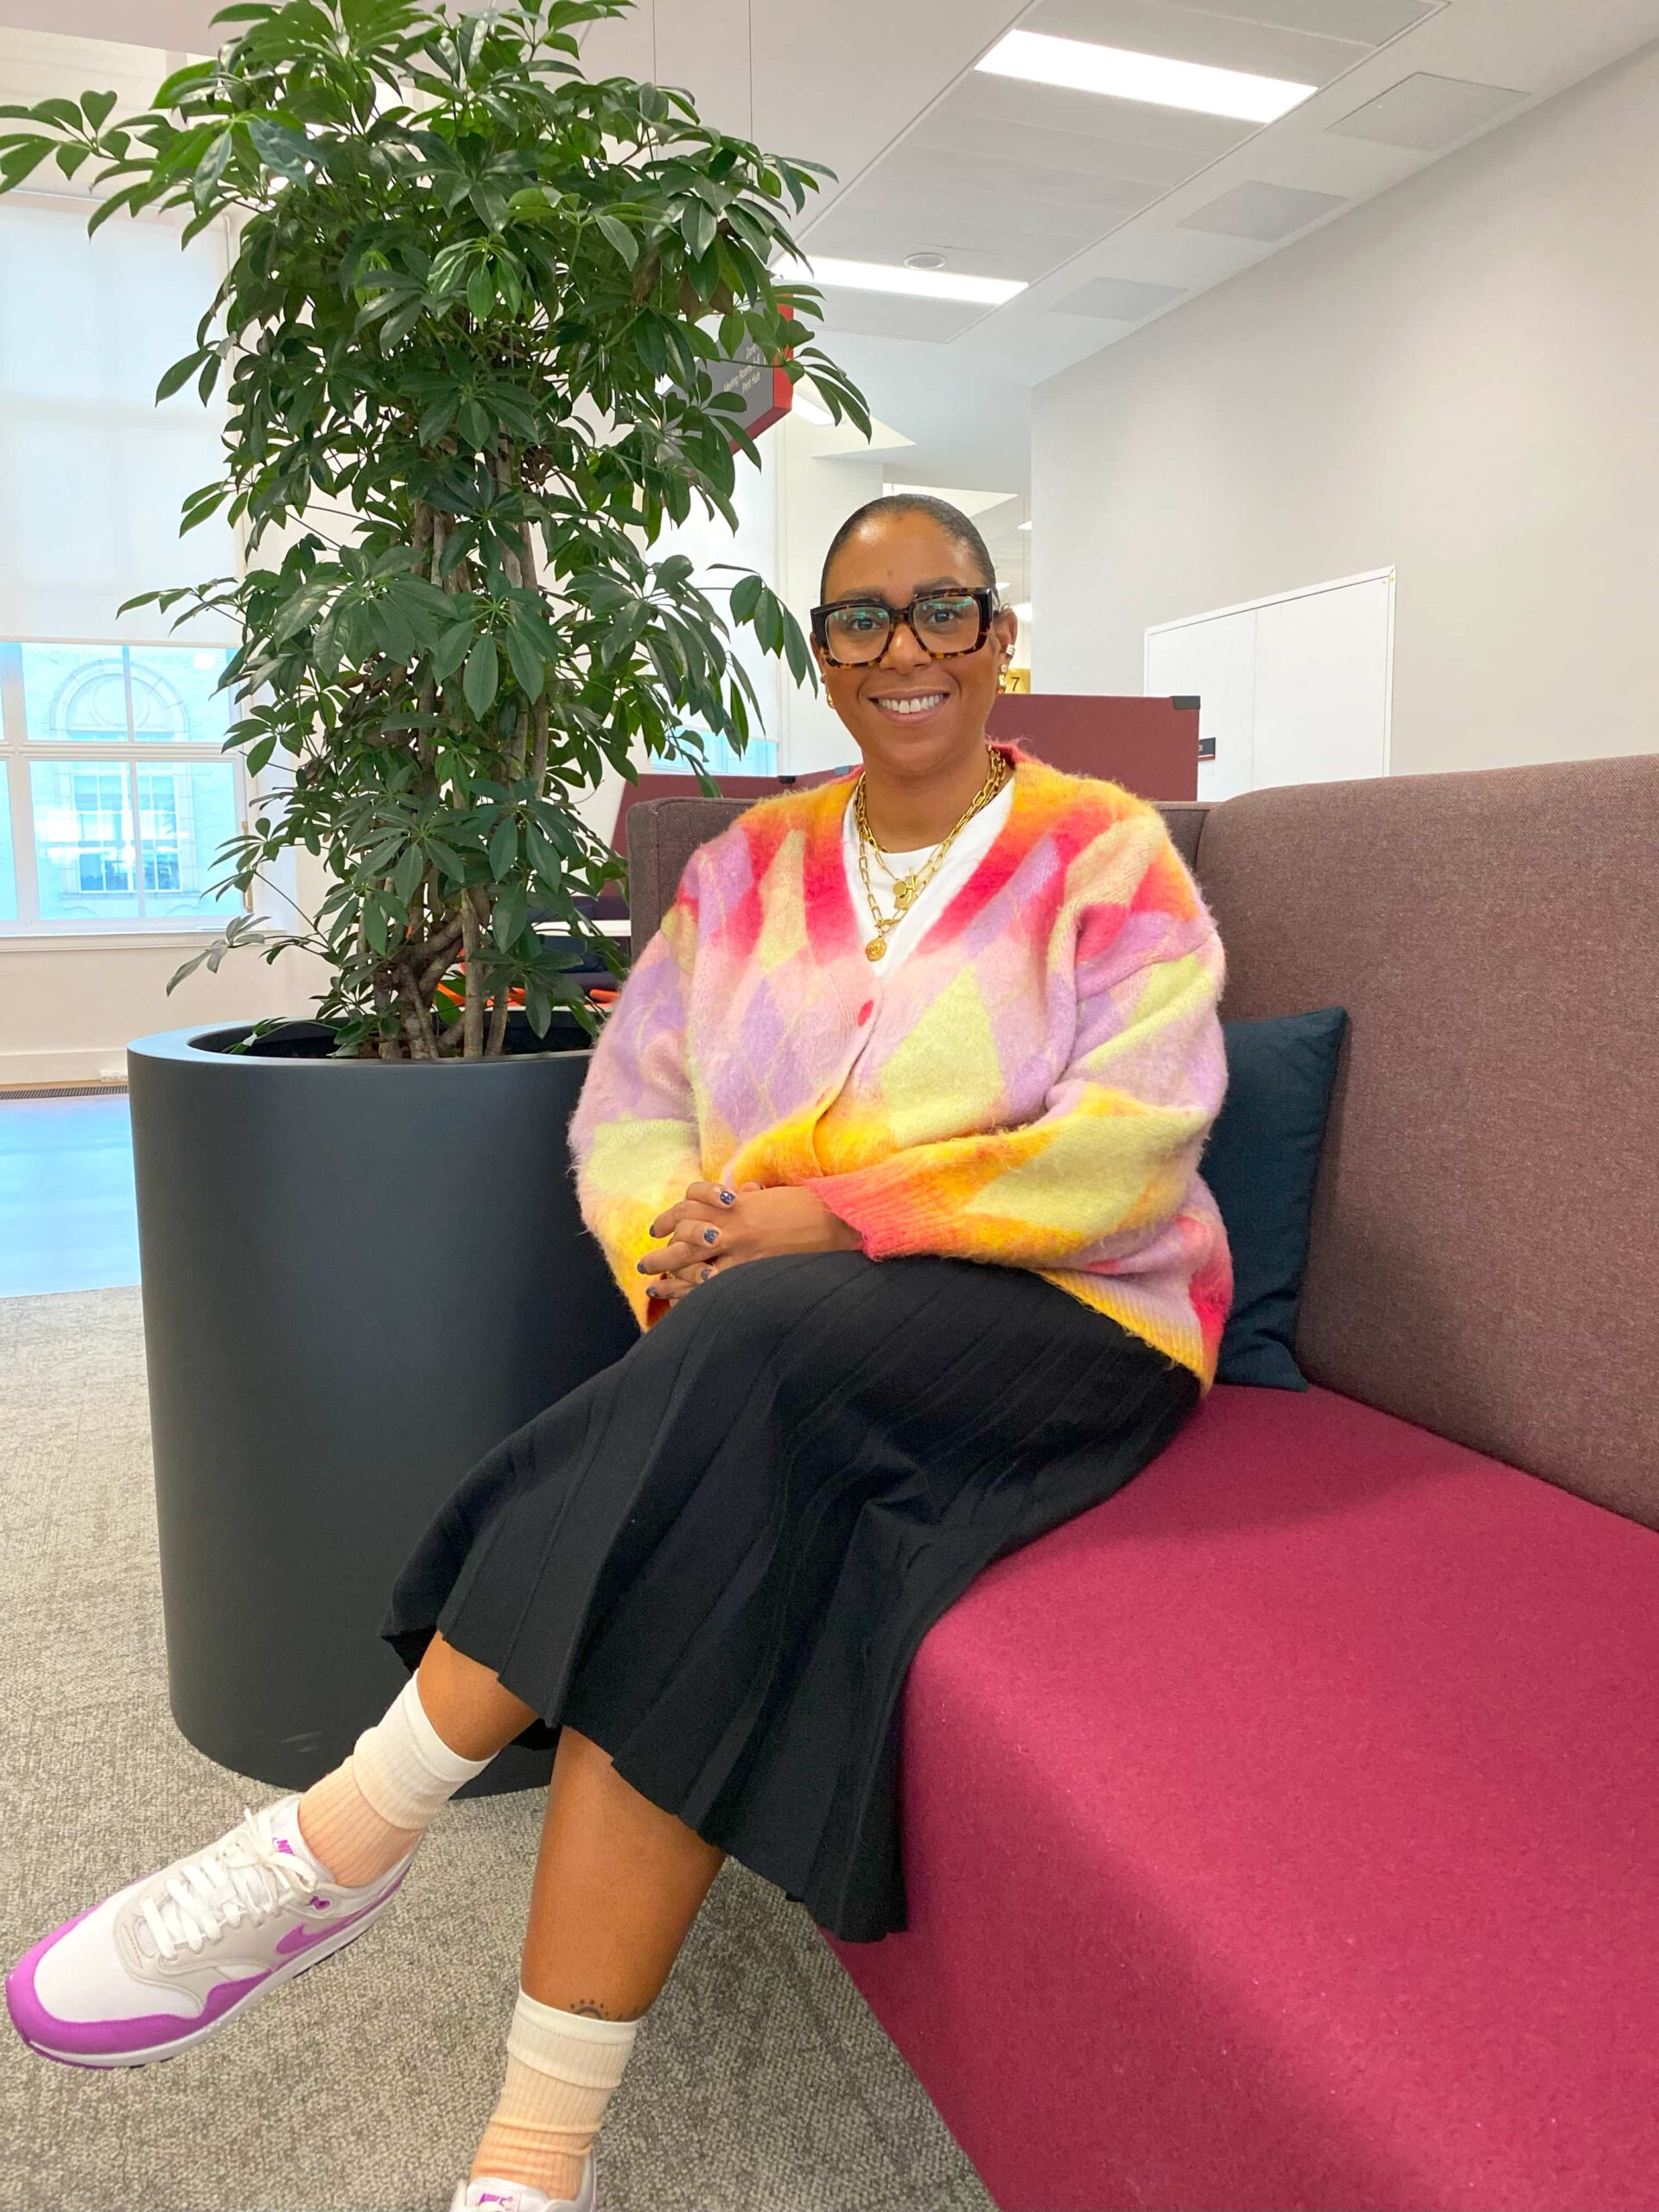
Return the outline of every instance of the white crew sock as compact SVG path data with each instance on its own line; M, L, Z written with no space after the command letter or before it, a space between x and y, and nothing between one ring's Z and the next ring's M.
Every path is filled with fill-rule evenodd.
M421 1703L417 1677L412 1676L382 1719L359 1737L350 1760L359 1789L372 1809L391 1826L405 1830L423 1829L464 1783L483 1771L490 1760L468 1760L452 1751L437 1732Z
M490 1763L463 1758L445 1744L424 1711L413 1676L382 1719L360 1735L348 1759L303 1795L298 1808L301 1833L309 1850L336 1882L354 1887L378 1878L411 1850L420 1835L458 1789Z
M508 2063L504 2087L474 2162L471 2177L515 2182L543 2190L555 2200L574 2198L582 2187L587 2156L632 2050L639 2023L611 2021L567 2012L531 1999L520 1989L507 2037Z

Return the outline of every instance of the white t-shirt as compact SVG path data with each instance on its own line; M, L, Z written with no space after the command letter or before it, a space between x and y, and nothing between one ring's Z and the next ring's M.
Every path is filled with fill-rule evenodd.
M1013 804L1014 780L1011 777L1001 791L960 833L941 868L888 937L883 959L867 963L872 976L888 976L926 933L985 857L1007 818ZM865 895L859 863L859 837L851 796L843 815L843 855L849 887L863 943L875 936L877 925ZM925 863L938 847L932 845L912 852L869 855L870 878L878 899L887 912L893 911L887 870L900 878Z

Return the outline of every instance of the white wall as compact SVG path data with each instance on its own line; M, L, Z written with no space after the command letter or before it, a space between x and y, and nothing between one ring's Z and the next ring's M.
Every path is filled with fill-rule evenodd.
M10 304L0 346L0 637L168 640L169 619L149 610L118 619L120 601L140 590L231 571L238 558L231 532L213 523L178 541L179 501L218 470L217 413L202 410L191 389L155 409L152 396L160 372L188 347L223 265L212 235L181 254L176 222L120 222L86 239L87 200L66 188L60 195L22 194L0 207L0 266ZM192 1022L229 1021L306 1010L307 963L269 968L245 954L167 994L167 978L217 931L0 938L0 1088L121 1074L129 1039ZM0 83L7 97L41 97L67 82L105 82L94 54L47 64L25 40L22 56L0 46ZM178 634L206 645L229 634L204 623Z
M1648 48L1039 388L1033 403L1033 597L1041 610L1033 677L1041 690L1139 692L1145 626L1365 570L1398 569L1392 766L1396 774L1653 750L1659 746L1659 289L1653 274L1659 223L1659 48Z
M86 199L51 170L48 192L4 203L12 296L35 301L36 322L63 297L70 321L44 339L29 318L8 317L0 356L16 398L0 430L0 518L11 557L0 557L0 635L165 637L153 613L116 622L115 607L131 592L233 569L237 551L215 525L175 540L179 495L217 473L218 454L191 388L154 411L149 398L161 368L186 347L207 293L200 265L214 249L205 240L187 261L166 226L111 224L90 244L84 236ZM161 1029L308 1013L326 977L320 962L289 951L271 966L246 952L167 993L168 976L217 932L0 938L0 1088L120 1074L127 1040ZM727 557L759 568L804 621L828 538L849 511L881 489L880 448L907 442L890 433L865 452L850 431L822 429L794 417L762 439L763 472L740 465L737 539L699 525L683 547L701 563ZM0 29L0 99L23 102L95 85L119 85L123 102L139 105L179 55L137 46L112 48L41 31ZM827 709L751 645L743 645L785 772L842 761L849 741ZM299 855L283 879L309 912L324 893L320 868ZM88 318L115 323L136 340L120 359L119 390ZM610 778L582 806L594 828L608 836L621 781ZM83 257L93 287L47 285L39 279L66 253ZM279 929L296 920L280 897L257 902ZM111 521L95 512L113 485L121 493ZM194 0L178 0L180 37Z
M849 513L882 492L883 461L845 427L816 425L791 414L772 431L778 480L778 567L772 582L805 628L810 609L817 603L824 556L836 531ZM779 772L797 774L850 764L857 750L820 688L797 687L785 674L779 686Z

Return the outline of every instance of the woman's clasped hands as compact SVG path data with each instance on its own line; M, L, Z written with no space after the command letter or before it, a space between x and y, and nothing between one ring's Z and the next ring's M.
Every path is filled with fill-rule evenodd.
M665 1242L637 1262L640 1271L652 1278L646 1294L654 1301L675 1301L713 1275L744 1261L786 1254L861 1249L861 1238L812 1192L790 1186L766 1187L751 1181L734 1187L700 1179L690 1184L684 1198L665 1210L651 1225L651 1235Z

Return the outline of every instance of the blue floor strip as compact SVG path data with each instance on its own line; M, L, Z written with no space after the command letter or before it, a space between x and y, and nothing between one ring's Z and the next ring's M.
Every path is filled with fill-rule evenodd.
M0 1297L130 1285L139 1281L137 1235L128 1098L119 1095L55 1099L0 1099Z

